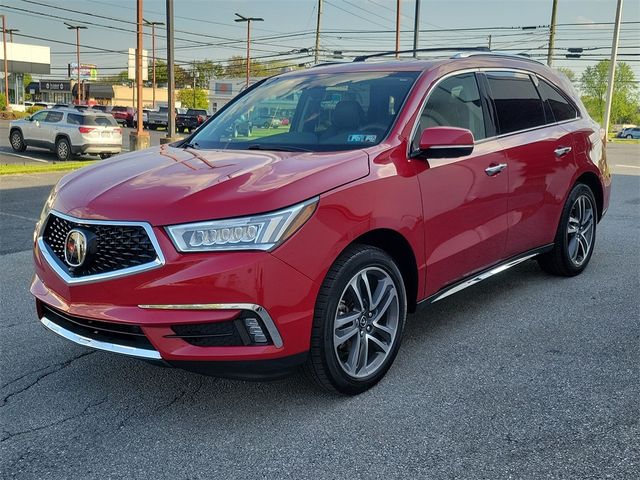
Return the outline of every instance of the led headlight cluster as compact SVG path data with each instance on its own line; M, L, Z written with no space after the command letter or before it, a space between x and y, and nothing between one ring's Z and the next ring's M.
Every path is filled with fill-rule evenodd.
M302 226L311 216L315 210L318 201L318 197L276 212L233 219L202 222L169 226L167 230L177 249L182 252L194 252L224 250L270 250L284 241Z

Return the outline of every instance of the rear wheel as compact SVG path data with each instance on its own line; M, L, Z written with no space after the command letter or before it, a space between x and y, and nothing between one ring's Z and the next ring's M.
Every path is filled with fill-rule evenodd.
M387 372L394 360L399 348L406 318L407 304L405 289L401 274L393 259L380 249L368 246L352 246L332 266L321 288L317 299L312 331L310 355L304 369L313 380L326 389L344 394L354 395L363 392L376 384Z
M18 130L14 130L10 136L10 142L13 150L17 152L22 152L26 150L26 145L23 138L22 133Z
M66 138L62 137L56 141L55 147L55 151L56 155L59 160L64 161L68 160L72 157L71 148L69 141Z
M543 270L558 276L575 276L582 272L589 262L593 252L596 237L597 209L595 198L590 188L584 184L577 184L572 190L567 200L563 210L552 250L538 257L538 261Z
M102 153L98 155L100 156L100 158L104 160L105 159L107 159L111 157L113 155L109 153Z

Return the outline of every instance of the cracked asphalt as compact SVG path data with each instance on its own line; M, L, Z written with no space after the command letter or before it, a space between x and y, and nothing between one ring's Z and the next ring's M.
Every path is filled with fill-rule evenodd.
M397 360L384 380L372 390L354 398L338 397L320 391L299 375L274 383L253 383L215 379L90 350L59 338L40 327L28 289L31 274L30 231L53 181L53 176L2 178L0 190L0 303L0 475L5 479L206 478L391 478L638 479L640 470L640 176L615 175L611 209L598 227L596 250L588 269L579 277L564 280L544 274L532 260L411 315ZM620 162L628 165L639 149L617 149Z

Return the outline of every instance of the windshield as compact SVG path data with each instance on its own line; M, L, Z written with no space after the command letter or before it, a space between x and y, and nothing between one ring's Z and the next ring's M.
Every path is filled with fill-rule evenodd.
M419 72L368 72L320 74L314 72L298 76L276 77L246 93L207 124L191 140L189 145L196 148L227 149L248 149L318 151L345 150L367 147L381 142L388 132Z

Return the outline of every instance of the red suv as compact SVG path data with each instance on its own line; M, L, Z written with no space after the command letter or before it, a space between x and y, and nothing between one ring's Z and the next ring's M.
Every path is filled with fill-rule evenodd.
M35 232L35 276L31 288L42 324L75 343L205 373L252 379L278 377L301 365L321 386L346 394L358 394L378 382L390 367L400 347L406 316L420 304L435 302L528 259L535 258L546 272L569 277L583 272L593 252L597 225L609 205L610 181L600 127L591 119L568 81L535 60L484 53L439 59L337 64L288 73L263 80L241 94L182 143L134 152L88 167L64 177L51 192ZM287 126L238 136L233 127L256 112L277 116L280 111L292 112Z
M134 124L135 109L133 107L116 106L112 107L110 112L117 122L123 125L131 128Z

